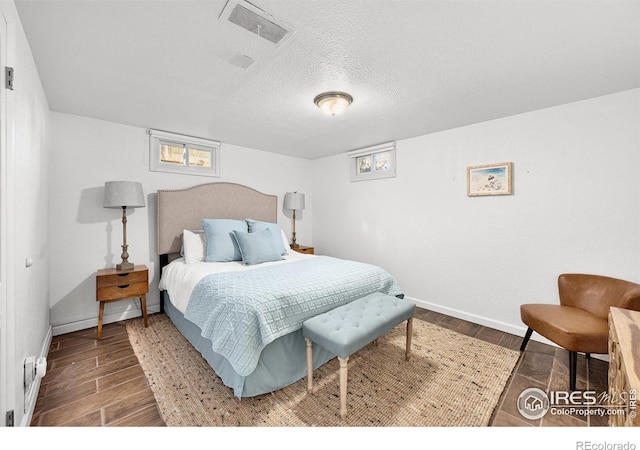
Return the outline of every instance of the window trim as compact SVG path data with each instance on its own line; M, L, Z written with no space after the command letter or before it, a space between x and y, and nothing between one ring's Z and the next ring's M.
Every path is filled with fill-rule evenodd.
M151 129L148 131L149 137L149 170L156 172L178 173L185 174L212 177L220 177L220 142L211 140L156 130ZM185 157L184 164L168 163L161 161L161 143L176 144L185 148ZM189 146L199 150L209 150L211 153L211 167L193 166L189 166L189 154L188 150Z
M388 178L392 178L396 176L396 141L380 144L348 152L350 180L352 182ZM358 169L358 161L363 157L370 156L373 161L374 156L382 153L390 153L390 166L388 170L380 171L373 170L367 173L360 173Z

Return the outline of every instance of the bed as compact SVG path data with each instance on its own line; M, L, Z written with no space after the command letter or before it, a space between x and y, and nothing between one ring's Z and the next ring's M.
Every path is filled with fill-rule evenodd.
M159 190L157 198L157 251L160 258L161 274L159 287L162 295L161 307L177 328L201 354L236 397L251 397L275 391L306 377L306 348L301 329L304 320L374 292L403 296L400 287L395 279L380 267L321 255L308 255L293 251L277 222L277 196L264 194L241 184L219 182L204 184L181 190ZM314 348L313 368L318 368L335 356L318 346Z

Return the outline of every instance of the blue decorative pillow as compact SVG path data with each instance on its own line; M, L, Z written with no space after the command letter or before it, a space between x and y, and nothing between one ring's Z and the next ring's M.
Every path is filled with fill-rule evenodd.
M274 244L273 234L269 228L261 231L251 233L238 231L234 231L233 233L241 252L243 262L247 265L252 265L266 262L282 260L283 258Z
M236 240L233 236L234 231L248 232L248 228L246 222L241 220L225 219L203 219L201 222L202 227L205 232L207 237L206 262L218 262L241 261L242 257Z
M274 223L263 222L250 219L246 219L248 227L249 233L261 232L267 229L271 231L273 242L276 250L280 252L279 254L283 255L287 253L287 251L284 245L282 237L282 232L280 226Z

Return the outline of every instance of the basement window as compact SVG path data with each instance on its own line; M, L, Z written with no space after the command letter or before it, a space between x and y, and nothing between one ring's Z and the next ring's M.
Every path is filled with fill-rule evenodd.
M149 140L150 152L149 165L151 171L177 173L214 177L219 177L219 160L220 142L156 130L149 130Z
M395 141L387 143L352 151L348 153L350 169L350 178L352 182L355 181L369 180L396 177Z

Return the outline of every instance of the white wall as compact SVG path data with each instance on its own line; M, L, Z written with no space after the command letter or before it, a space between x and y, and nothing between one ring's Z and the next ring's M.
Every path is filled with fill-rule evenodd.
M297 216L296 227L298 242L310 245L312 233L312 161L273 154L262 151L225 144L221 148L221 177L217 178L150 172L148 166L148 147L145 129L59 113L52 113L52 142L53 156L50 166L50 190L52 204L49 222L51 237L51 319L54 335L96 326L98 314L98 305L95 299L95 270L113 266L120 261L122 238L121 212L101 207L104 181L121 180L142 182L147 200L147 207L128 211L127 234L129 261L138 264L146 264L150 270L151 287L147 299L148 310L156 312L159 308L159 270L156 252L156 221L155 192L159 189L179 189L203 183L221 181L245 184L259 191L278 196L279 222L289 236L291 227L290 212L281 209L285 192L297 190L306 194L309 207ZM105 323L140 314L138 301L124 301L107 304L105 310ZM215 140L216 136L199 136ZM178 133L182 130L166 130Z
M13 321L9 328L14 333L7 339L14 347L6 353L11 359L8 364L10 370L7 409L14 409L14 424L27 426L37 392L37 383L25 394L23 382L23 360L29 356L46 356L51 336L49 321L49 234L47 224L49 213L48 169L50 146L50 121L48 105L31 52L13 2L0 2L0 9L8 23L8 64L15 69L15 86L13 91L7 91L7 146L9 154L8 172L9 194L7 215L9 234L9 295L8 304L13 313L8 314ZM27 258L34 262L29 268L25 264ZM3 424L5 411L1 411Z
M375 263L389 270L398 280L407 295L428 308L518 334L525 332L519 316L519 304L529 302L557 303L556 278L562 272L596 273L640 282L640 89L610 95L397 142L397 178L350 183L346 155L331 156L314 162L314 240L316 252ZM466 196L466 166L512 161L514 165L514 195L475 198Z

